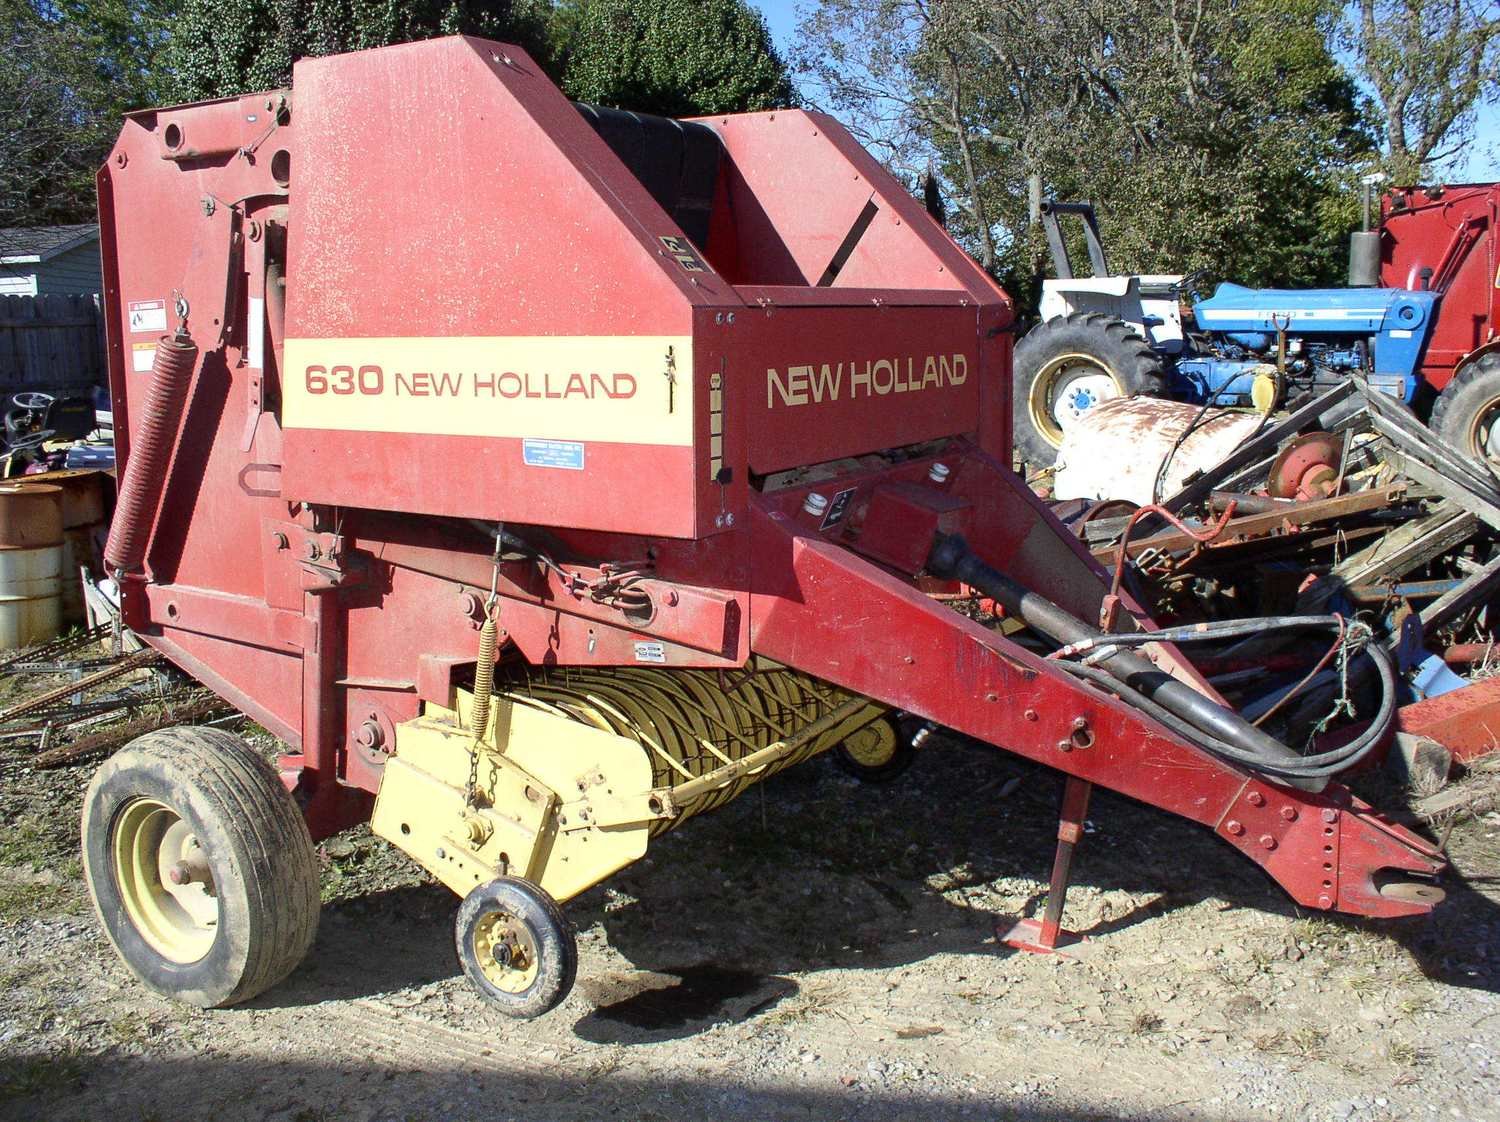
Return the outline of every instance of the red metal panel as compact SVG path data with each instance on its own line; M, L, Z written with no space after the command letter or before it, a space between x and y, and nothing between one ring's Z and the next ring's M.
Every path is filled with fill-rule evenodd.
M1382 283L1391 287L1444 289L1432 333L1421 360L1423 376L1439 391L1451 380L1456 366L1473 351L1500 336L1500 184L1404 189L1389 193L1382 201Z
M678 488L639 485L648 463L663 476L690 476L694 462L693 448L590 441L584 453L590 471L525 467L521 439L398 433L365 434L356 447L347 447L343 434L308 428L288 438L305 451L324 441L340 450L340 470L314 485L304 478L323 457L288 457L286 493L301 496L314 486L322 503L387 510L408 510L417 503L410 490L388 485L393 480L407 480L411 489L420 489L422 512L450 516L686 537L695 536L695 504Z
M739 385L749 436L749 465L760 473L971 431L978 426L980 366L976 311L971 307L847 307L769 306L743 313L732 373Z
M1401 707L1397 713L1397 728L1403 732L1430 737L1449 749L1456 761L1465 762L1500 750L1500 677L1490 677L1441 695Z

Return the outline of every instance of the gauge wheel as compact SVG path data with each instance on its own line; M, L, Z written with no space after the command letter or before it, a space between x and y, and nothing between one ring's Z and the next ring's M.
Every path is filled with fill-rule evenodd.
M528 1020L545 1014L565 1000L573 986L577 970L577 950L575 934L556 901L542 888L525 879L502 876L471 890L460 906L455 926L458 957L467 978L485 1000L506 1015Z
M1076 313L1046 321L1031 330L1015 347L1013 369L1013 400L1014 440L1024 459L1038 469L1053 465L1066 428L1094 406L1111 398L1162 392L1165 382L1160 358L1131 326L1101 313Z
M82 825L83 860L88 888L105 933L129 969L148 987L163 996L202 1007L227 1006L253 998L284 979L304 957L316 933L320 903L318 868L310 836L298 807L270 764L240 738L218 729L184 727L152 732L131 742L98 770L85 797Z
M904 722L882 717L860 729L833 749L833 759L840 769L863 782L879 784L892 782L908 770L916 758L916 750Z
M1465 454L1491 465L1500 465L1500 352L1492 351L1465 362L1458 369L1453 379L1438 396L1431 414L1430 427L1441 437Z

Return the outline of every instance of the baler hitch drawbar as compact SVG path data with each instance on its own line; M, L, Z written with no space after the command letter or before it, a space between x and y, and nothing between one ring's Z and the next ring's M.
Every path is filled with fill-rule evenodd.
M534 1017L566 998L578 961L563 903L645 855L647 846L779 772L828 751L866 778L891 779L911 752L905 729L941 727L1068 775L1052 896L1043 919L1018 937L1043 948L1059 937L1066 877L1093 784L1199 822L1260 866L1302 907L1381 918L1428 913L1443 855L1361 803L1337 782L1389 723L1390 664L1357 624L1330 617L1294 624L1336 630L1340 658L1370 661L1387 691L1370 728L1344 747L1301 756L1224 706L1176 646L1227 638L1231 624L1159 631L1010 469L1011 304L1002 291L834 120L798 110L671 121L570 103L519 48L455 37L297 62L293 89L131 114L99 178L111 390L123 495L107 553L126 626L289 746L276 768L222 729L177 729L142 737L101 767L85 802L84 864L103 927L128 965L154 990L205 1006L245 1001L285 978L313 943L320 897L313 841L363 820L464 898L454 928L459 961L481 995L507 1014ZM949 605L973 589L1014 617L990 628Z

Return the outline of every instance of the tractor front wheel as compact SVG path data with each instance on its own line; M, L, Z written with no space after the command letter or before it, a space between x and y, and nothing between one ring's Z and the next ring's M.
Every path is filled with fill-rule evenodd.
M1491 351L1460 365L1453 379L1438 396L1431 414L1430 427L1440 436L1462 452L1482 462L1500 465L1500 352Z
M1134 329L1122 322L1100 313L1078 313L1054 318L1034 328L1015 346L1013 403L1014 439L1023 459L1037 469L1053 465L1066 428L1094 406L1111 398L1161 392L1165 384L1160 358Z
M183 727L150 733L132 742L98 769L86 796L81 829L86 882L105 933L127 966L147 986L163 996L203 1007L225 1006L251 999L285 978L303 958L316 933L320 903L318 866L301 812L270 764L239 738L218 729Z

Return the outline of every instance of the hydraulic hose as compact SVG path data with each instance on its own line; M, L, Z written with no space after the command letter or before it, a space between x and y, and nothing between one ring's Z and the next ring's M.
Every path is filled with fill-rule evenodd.
M938 535L927 568L938 577L959 580L1004 606L1006 610L1059 646L1103 648L1098 664L1125 692L1134 703L1149 702L1144 708L1154 716L1165 713L1177 718L1168 725L1181 733L1184 725L1194 730L1193 743L1267 774L1274 774L1302 789L1317 790L1326 784L1327 775L1299 753L1249 723L1243 717L1162 671L1149 660L1123 647L1135 644L1131 637L1110 635L1088 625L1053 602L985 564L959 535ZM1141 633L1139 643L1163 641L1163 633ZM1063 662L1070 673L1094 669ZM1127 642L1109 646L1119 637Z

